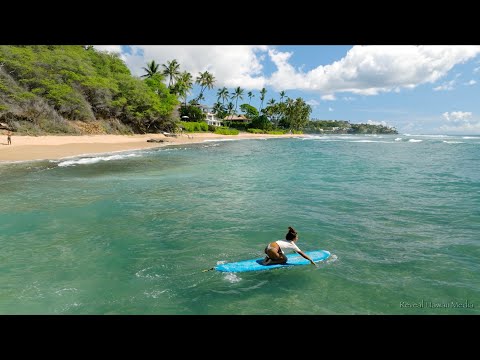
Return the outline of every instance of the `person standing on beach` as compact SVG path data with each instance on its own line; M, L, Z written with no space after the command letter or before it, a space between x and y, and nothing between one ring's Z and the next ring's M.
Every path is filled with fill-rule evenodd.
M8 131L7 136L7 144L10 145L11 145L11 133L12 132Z
M267 256L265 258L263 263L264 265L277 264L281 264L286 263L288 259L284 253L285 250L291 250L297 253L306 259L310 261L311 264L316 266L315 262L307 255L299 249L297 245L295 244L298 239L298 234L292 227L288 227L288 232L286 235L286 240L279 240L269 243L266 247L264 251Z

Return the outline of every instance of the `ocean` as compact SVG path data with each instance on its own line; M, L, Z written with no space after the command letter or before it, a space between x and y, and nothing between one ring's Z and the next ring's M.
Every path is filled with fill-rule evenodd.
M0 314L120 314L207 315L451 314L480 314L480 136L401 135L327 135L293 138L214 141L144 150L85 156L52 161L0 163ZM258 272L238 273L202 272L218 264L262 257L266 243L284 238L289 225L299 233L298 247L304 251L326 249L333 255L317 267L310 265Z

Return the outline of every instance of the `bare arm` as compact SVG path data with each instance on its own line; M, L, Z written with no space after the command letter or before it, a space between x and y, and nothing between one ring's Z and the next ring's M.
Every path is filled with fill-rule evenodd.
M316 266L315 262L313 262L313 260L307 255L301 251L299 251L298 254L299 254L304 258L310 261L311 264Z

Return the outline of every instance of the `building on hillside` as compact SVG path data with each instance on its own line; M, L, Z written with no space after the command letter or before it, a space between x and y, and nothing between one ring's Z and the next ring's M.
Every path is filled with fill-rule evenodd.
M229 121L239 123L249 123L250 121L250 119L249 119L243 115L231 115L224 118L224 121Z

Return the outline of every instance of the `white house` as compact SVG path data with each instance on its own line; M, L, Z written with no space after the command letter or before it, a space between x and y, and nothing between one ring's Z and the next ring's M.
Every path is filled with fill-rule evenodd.
M206 121L208 125L218 126L222 126L222 124L221 119L220 119L216 117L216 113L213 112L213 109L203 105L199 105L199 107L206 116L205 122Z

